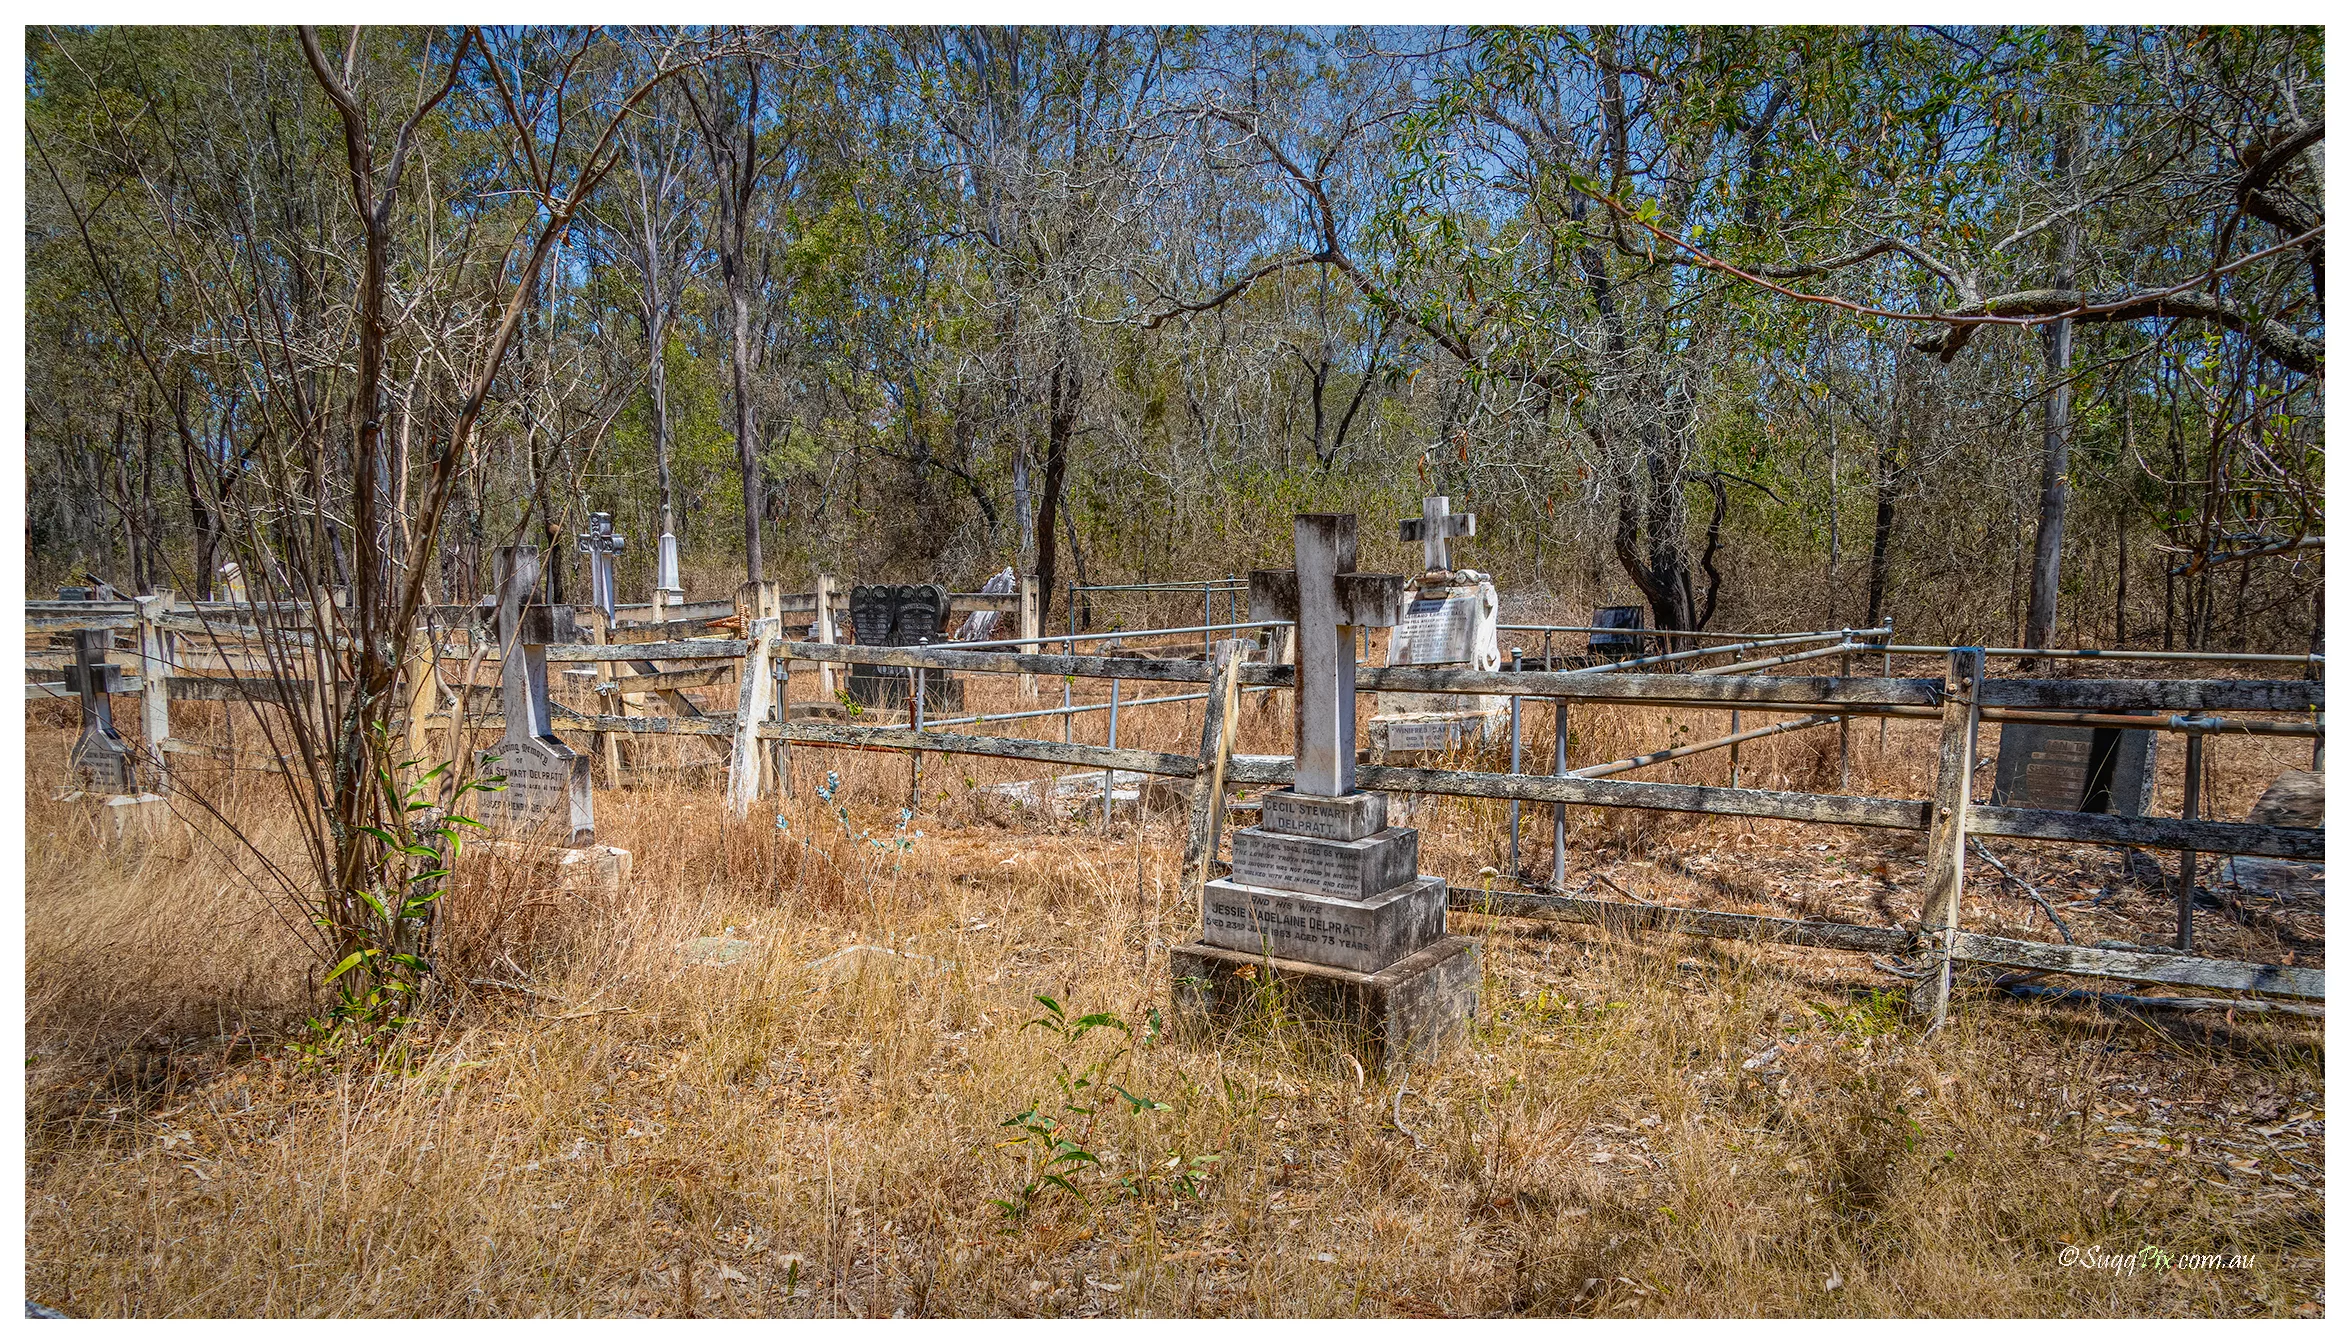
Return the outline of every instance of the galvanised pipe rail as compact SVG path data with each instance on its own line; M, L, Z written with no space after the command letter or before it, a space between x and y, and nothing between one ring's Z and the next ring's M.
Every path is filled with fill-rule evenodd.
M1728 735L1719 738L1622 759L1569 772L1571 777L1591 779L1602 778L1635 769L1790 731L1842 722L1844 715L1811 715Z
M953 726L1080 714L1112 709L1111 701L997 714L982 714L940 719L925 719L924 730ZM1142 706L1205 700L1207 693L1203 692L1137 699L1121 699L1115 702L1118 709L1128 710ZM1266 686L1243 686L1240 691L1263 693L1285 688Z
M2288 664L2323 664L2325 655L2319 653L2299 654L2223 653L2196 651L2111 650L2090 648L2065 649L1985 648L1985 656L2066 659L2099 659L2196 662ZM1881 647L1884 653L1911 655L1946 655L1952 651L1951 646L1896 645ZM1870 646L1872 651L1878 651L1881 646Z

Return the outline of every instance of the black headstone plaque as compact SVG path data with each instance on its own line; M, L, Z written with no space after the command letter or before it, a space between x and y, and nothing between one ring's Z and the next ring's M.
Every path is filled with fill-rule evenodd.
M1644 607L1636 606L1597 607L1591 624L1597 628L1589 637L1587 648L1590 653L1627 657L1639 656L1644 649Z
M2146 815L2151 808L2156 756L2155 734L2146 730L2019 724L2001 725L1992 799L1993 805L2136 816Z
M937 584L859 585L851 589L848 611L858 644L883 647L915 647L941 642L941 626L949 604L948 590ZM913 691L909 673L921 676L925 714L961 709L962 682L934 669L913 670L868 664L852 664L847 689L850 698L863 706L906 707Z

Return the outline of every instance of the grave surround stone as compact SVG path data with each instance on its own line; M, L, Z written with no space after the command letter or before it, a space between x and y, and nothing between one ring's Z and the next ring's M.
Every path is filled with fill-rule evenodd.
M497 589L497 637L501 658L501 700L507 726L500 741L476 760L481 777L504 776L503 787L472 795L481 822L497 830L527 833L549 828L566 837L565 846L578 849L594 843L590 762L552 734L544 648L550 643L578 643L579 635L572 608L540 605L531 600L540 575L537 547L498 547L493 560Z

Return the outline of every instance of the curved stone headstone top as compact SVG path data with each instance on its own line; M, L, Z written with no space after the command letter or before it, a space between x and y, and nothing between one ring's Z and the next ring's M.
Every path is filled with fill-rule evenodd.
M1482 671L1499 670L1498 595L1489 577L1474 570L1455 570L1446 576L1426 575L1409 580L1404 588L1404 611L1389 640L1387 666L1451 666Z

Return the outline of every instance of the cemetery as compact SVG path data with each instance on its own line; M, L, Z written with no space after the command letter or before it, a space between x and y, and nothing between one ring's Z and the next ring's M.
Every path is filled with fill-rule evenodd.
M2318 1317L2324 1315L2325 699L2319 178L2322 52L2286 29L1880 30L1024 29L31 29L24 741L27 1313L79 1317ZM153 82L157 123L201 113L233 149L200 156L124 110ZM1917 169L1971 225L1868 193ZM2154 230L2143 193L2236 204ZM2120 1247L2144 1273L2083 1272Z

